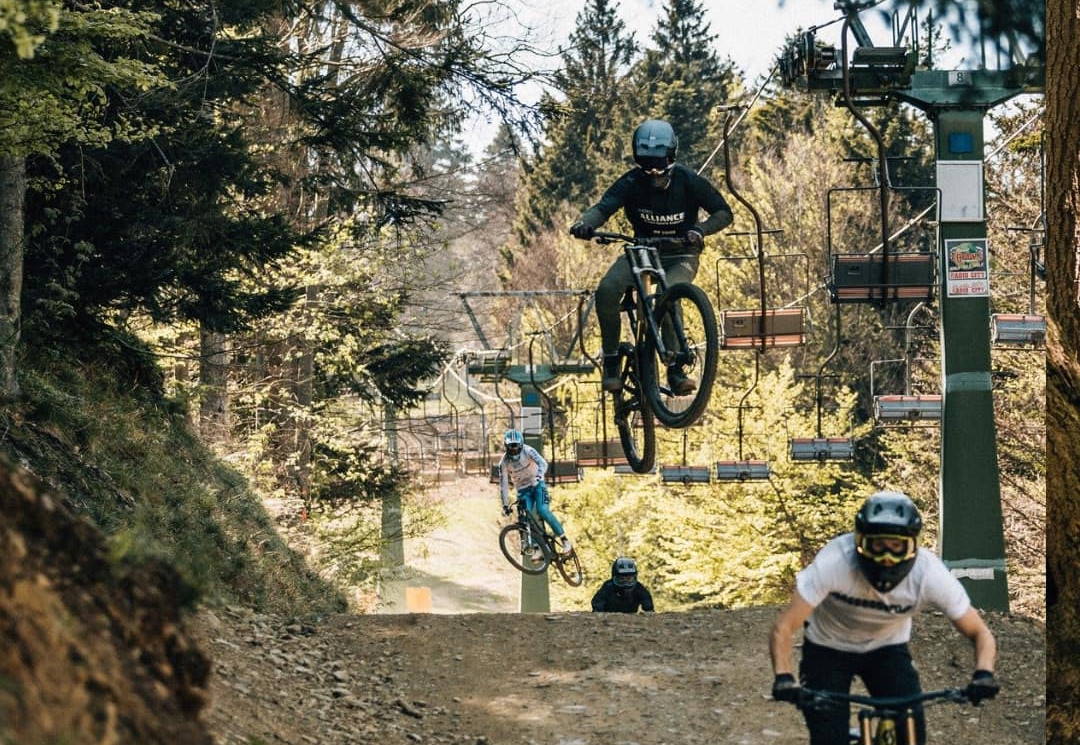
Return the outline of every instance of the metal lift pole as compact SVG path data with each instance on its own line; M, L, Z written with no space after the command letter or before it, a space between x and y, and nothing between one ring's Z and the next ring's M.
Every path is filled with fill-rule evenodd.
M875 47L858 20L858 13L877 4L859 0L835 0L835 7L845 12L845 33L850 27L859 45L848 61L846 32L843 36L840 65L835 64L836 49L818 48L812 29L791 45L782 60L782 76L789 82L802 79L810 90L830 90L843 97L849 107L881 105L890 101L905 102L923 111L934 125L937 186L940 196L937 246L939 267L942 363L942 394L939 553L953 574L961 580L976 607L1008 611L1005 553L990 369L989 257L985 211L983 122L987 110L1020 94L1044 92L1046 72L1039 61L1020 59L1015 48L1010 49L1011 68L946 70L918 68L918 52L902 38L909 21L916 27L917 19L909 13L902 26L894 22L893 47ZM887 177L880 147L878 169Z
M941 523L940 554L951 571L961 579L976 607L1008 611L1007 577L992 392L989 326L989 271L982 166L984 156L983 119L987 106L941 106L927 107L935 125L936 155L943 205L938 241L941 273L942 423L940 487L939 491ZM951 294L950 272L963 265L964 248L980 252L987 276L985 293L967 295ZM966 168L978 180L967 197L942 174L953 168ZM949 207L954 200L975 207L973 219Z

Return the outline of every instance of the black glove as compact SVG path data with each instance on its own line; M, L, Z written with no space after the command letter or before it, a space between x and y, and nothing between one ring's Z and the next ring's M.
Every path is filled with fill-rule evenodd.
M503 505L502 509L504 516L510 516L511 514L511 507L508 505Z
M994 679L992 672L980 669L974 672L972 680L965 689L965 693L972 704L977 705L983 701L994 698L997 694L1000 688Z
M689 247L699 250L702 250L704 246L704 233L699 229L695 227L688 230L685 237L687 243Z
M595 227L586 224L580 221L573 223L570 229L571 235L578 239L587 240L592 238L596 231Z
M798 701L800 687L792 674L777 674L774 679L772 690L772 696L774 700L795 703Z

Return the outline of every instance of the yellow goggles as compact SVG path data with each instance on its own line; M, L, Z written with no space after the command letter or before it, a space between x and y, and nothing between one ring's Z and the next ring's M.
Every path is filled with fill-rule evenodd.
M892 534L869 534L856 536L856 547L859 554L877 563L898 563L911 559L916 555L917 546L914 537Z

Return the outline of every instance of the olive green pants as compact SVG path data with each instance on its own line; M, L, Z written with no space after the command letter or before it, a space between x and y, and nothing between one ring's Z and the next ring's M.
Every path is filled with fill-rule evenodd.
M601 331L603 354L613 354L617 352L621 331L621 316L620 303L625 290L634 284L632 270L624 254L614 262L600 282L595 293L595 307ZM668 286L683 282L692 282L698 269L699 255L667 255L660 254L660 261L666 275L666 281ZM670 347L674 346L673 332L669 323L665 323L662 331L665 345Z

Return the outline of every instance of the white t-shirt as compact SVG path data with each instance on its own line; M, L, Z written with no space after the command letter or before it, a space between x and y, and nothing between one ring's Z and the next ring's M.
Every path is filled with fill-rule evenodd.
M821 549L811 564L798 573L796 580L797 593L814 608L804 635L811 642L841 651L864 652L888 645L904 643L910 639L913 615L928 603L937 607L952 621L967 612L971 605L965 589L934 553L925 548L919 547L910 573L887 594L875 590L858 567L853 533L847 533L834 539Z

